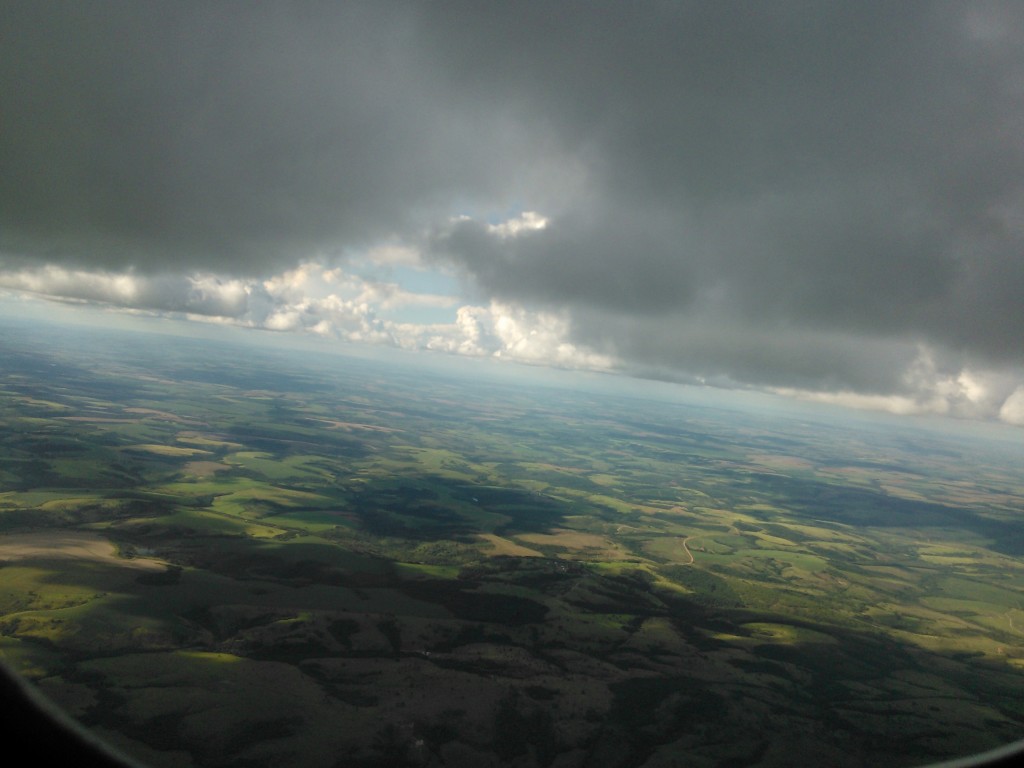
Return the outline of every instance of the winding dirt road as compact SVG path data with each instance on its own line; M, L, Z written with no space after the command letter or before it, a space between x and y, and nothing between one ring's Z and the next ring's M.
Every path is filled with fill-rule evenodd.
M694 564L694 557L692 553L687 545L687 543L695 537L688 537L682 540L682 546L689 558L689 560L686 564Z

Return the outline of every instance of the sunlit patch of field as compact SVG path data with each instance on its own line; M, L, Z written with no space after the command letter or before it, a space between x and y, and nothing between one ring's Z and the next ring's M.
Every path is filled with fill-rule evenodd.
M261 515L259 519L262 524L283 528L303 530L313 534L317 534L336 530L338 526L353 527L358 526L358 516L349 511L337 509L324 509L320 510L302 509L274 514Z
M68 495L64 492L58 491L30 490L32 491L12 491L0 492L0 510L6 508L27 508L36 507L49 501L60 501L66 499Z
M679 494L686 498L687 503L697 503L706 504L714 501L712 496L704 490L678 484L673 484L673 489Z
M967 556L947 554L921 553L919 556L921 560L933 564L943 566L957 566L972 565L978 563L978 558L971 556Z
M949 566L954 568L962 575L969 575L974 579L990 582L994 581L993 576L999 573L998 584L1004 587L1016 586L1018 589L1024 587L1024 563L1021 559L992 551L978 543L970 541L970 537L964 536L965 541L952 543L947 547L940 545L918 545L919 557L926 562L932 562L939 566Z
M741 534L719 533L705 534L697 532L692 536L689 545L691 552L698 552L715 555L732 555L741 552L747 552L756 547L757 537L750 534Z
M659 536L643 542L643 550L655 557L665 559L675 563L686 564L691 563L691 555L683 545L684 537L672 536Z
M919 556L923 558L930 556L943 558L947 557L972 559L981 554L976 548L965 546L959 542L943 543L934 543L928 541L917 545L917 551Z
M55 512L65 514L71 514L86 508L97 515L116 512L121 504L121 500L104 498L100 496L86 496L70 497L51 500L38 505L38 509L49 512Z
M64 417L56 417L62 420L70 422L106 424L128 424L135 423L137 420L133 418L122 418L94 416L66 416Z
M687 657L694 653L693 648L684 641L668 619L661 617L650 617L645 619L623 647L635 648L644 653L670 654Z
M906 568L898 565L883 565L870 563L866 563L861 566L875 578L883 579L889 577L905 584L916 584L919 578Z
M136 444L122 447L123 451L149 453L162 456L177 457L189 457L199 455L209 455L209 451L197 448L190 448L159 444Z
M867 575L857 573L843 572L843 578L846 584L853 585L852 590L854 595L871 603L876 603L884 599L889 600L903 600L912 601L922 593L917 579L900 579L881 576L875 574Z
M954 576L945 576L937 580L935 587L944 596L975 600L1004 606L1004 610L1012 608L1019 608L1024 600L1024 593L1010 589L1005 589L995 584L971 578L965 578Z
M108 540L96 534L81 531L59 530L54 531L0 535L0 560L15 561L31 559L63 559L68 558L91 561L144 570L162 570L165 564L152 558L139 557L128 559L119 556L117 547Z
M843 559L848 559L856 561L872 559L873 555L871 551L866 549L864 545L856 545L838 542L819 542L815 541L807 544L808 549L825 556L831 558L835 557ZM868 567L871 563L864 563L864 567Z
M1024 625L1018 627L1014 622L1014 612L1005 608L1005 606L973 600L945 597L925 596L920 601L922 605L945 614L951 614L985 626L994 630L1016 634L1024 634ZM1021 621L1024 617L1024 612L1017 611L1016 621Z
M797 546L792 540L762 531L754 532L757 546L767 549L783 549L792 548Z
M188 499L199 497L212 497L236 492L245 489L255 487L269 487L264 481L240 476L227 477L188 481L177 480L154 487L155 492L173 497Z
M234 515L245 515L250 509L250 505L260 503L292 508L305 507L321 507L331 505L332 501L321 495L313 492L280 487L256 480L240 477L230 477L219 480L210 480L198 482L180 482L170 483L160 487L159 491L184 500L197 499L209 497L212 509L218 512ZM262 513L267 514L268 510L263 509Z
M490 548L484 553L491 556L542 557L541 553L523 546L507 539L490 533L480 533L475 536L490 545Z
M290 456L283 459L278 459L267 453L254 451L239 451L228 455L222 460L226 463L258 473L272 482L309 479L330 480L333 474L322 468L323 458L319 456Z
M16 396L15 399L25 405L30 407L43 408L50 411L61 412L72 410L71 406L53 401L25 396Z
M403 578L418 578L451 579L457 578L460 571L459 566L439 565L434 565L422 563L416 563L400 562L395 564L396 573Z
M753 503L751 504L737 504L735 508L735 513L742 513L743 518L748 522L763 522L765 518L772 519L778 516L787 514L785 510L777 506L765 503ZM725 512L728 510L721 510Z
M933 609L921 603L905 602L882 602L865 611L865 615L881 624L898 632L930 637L937 641L941 641L940 647L958 649L966 641L979 633L979 628L970 621L958 615Z
M737 512L730 508L718 506L710 506L700 505L691 507L693 513L699 517L702 523L719 523L727 525L731 525L733 520L737 519Z
M888 494L892 496L908 500L925 502L931 499L917 492L900 485L882 483L879 487Z
M741 625L751 633L751 639L778 643L791 644L797 643L838 644L836 638L826 633L795 625L763 622L752 622Z
M615 475L603 473L588 474L588 479L598 485L609 487L617 487L620 483L620 478Z
M595 530L603 530L603 532L613 534L617 537L651 538L659 538L663 535L669 535L684 536L691 530L683 525L675 525L664 523L655 527L649 527L639 524L641 521L634 521L632 525L623 523L611 524L605 523L603 527L595 525Z
M638 570L641 570L654 575L654 571L649 561L643 562L639 561L635 558L614 560L610 559L587 563L587 568L597 574L617 576L632 573ZM619 556L623 555L620 551Z
M347 432L355 432L359 431L384 433L389 434L402 432L403 430L396 428L370 424L349 422L323 418L318 418L313 420L324 424L332 429L336 429Z
M528 473L535 475L545 473L563 474L573 476L579 476L586 475L589 470L583 467L576 467L559 465L542 462L537 462L521 461L518 465Z
M140 407L127 407L122 410L125 413L156 417L162 420L174 422L182 422L187 420L182 417L164 410Z
M555 492L550 493L553 496L566 496L581 499L595 506L604 507L623 514L628 514L639 508L639 505L631 502L624 501L616 497L610 496L603 494L589 493L571 488L560 488Z
M148 518L141 518L125 525L156 526L165 530L168 535L179 535L187 530L209 535L250 536L259 539L276 538L287 531L283 528L254 522L238 516L201 509L185 508L170 514Z
M190 432L180 432L175 437L176 442L213 448L222 448L232 450L242 448L242 444L213 438L201 434Z
M806 536L817 543L823 542L842 541L848 542L852 541L860 543L864 541L863 537L856 535L849 526L845 526L845 530L837 524L832 529L801 522L785 521L784 526Z
M828 565L828 561L821 557L796 550L782 550L767 548L741 550L736 554L757 557L771 558L803 571L813 573L825 569Z
M44 417L20 416L14 421L20 429L33 428L39 428L48 426L52 424L52 419Z
M89 586L64 583L68 578L60 578L58 568L52 563L35 561L31 564L8 564L0 572L0 614L9 618L11 614L19 614L28 611L60 609L80 605L95 599L98 595L97 590ZM0 618L0 624L6 624L4 620Z
M198 479L205 480L214 476L219 472L228 471L231 469L230 465L214 461L200 461L187 462L182 468L182 474L189 477L194 477Z
M360 474L369 477L398 477L417 471L430 475L466 482L474 481L478 474L485 471L482 466L470 464L459 454L441 448L419 448L408 446L403 446L388 456L374 456L371 464L363 464L360 468Z
M78 604L49 609L39 609L21 613L16 616L19 637L28 638L62 647L74 653L91 654L107 654L128 651L166 649L174 647L178 641L175 633L164 619L143 614L135 615L124 612L120 606L123 595L98 593L91 599Z
M1009 658L1024 658L1024 646L1009 646L1001 639L994 637L982 628L971 625L970 629L951 632L949 627L938 624L933 627L912 630L887 627L887 634L901 642L916 646L924 650L948 654L965 654L983 656L989 659L1004 662ZM945 630L941 633L935 630Z
M596 534L566 529L554 529L552 533L530 533L517 535L513 538L526 543L546 547L554 547L577 552L583 552L592 557L604 557L617 558L622 556L621 548L605 537Z
M975 507L987 505L1012 509L1019 508L1020 500L1019 496L991 491L980 488L973 487L969 490L959 490L945 494L943 498L945 502L953 505L967 507Z
M1020 635L1024 635L1024 608L1018 607L1006 611L997 617L1000 628L1004 626L1008 627L1013 633Z

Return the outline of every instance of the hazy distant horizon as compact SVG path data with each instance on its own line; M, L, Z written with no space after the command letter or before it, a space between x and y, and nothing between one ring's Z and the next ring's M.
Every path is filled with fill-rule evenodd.
M42 326L59 333L73 334L79 329L162 336L200 345L205 341L299 356L308 365L343 366L346 359L383 364L402 370L418 370L455 379L488 381L589 392L685 406L695 406L827 423L872 425L893 430L915 430L982 439L1024 455L1024 444L1019 427L992 420L983 421L937 415L903 415L833 403L812 401L773 392L651 378L625 372L569 369L484 357L467 357L450 353L403 349L389 346L337 342L310 335L300 335L139 314L126 315L118 311L102 311L93 306L60 305L56 314L45 311L53 305L48 300L33 300L33 311L24 316L11 312L12 305L0 304L0 334L6 317L28 330ZM87 355L87 350L74 350L74 354Z

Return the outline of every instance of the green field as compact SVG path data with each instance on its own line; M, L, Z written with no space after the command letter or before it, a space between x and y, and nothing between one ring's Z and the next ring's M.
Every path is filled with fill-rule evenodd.
M1024 738L1024 482L1021 443L951 438L927 429L739 411L491 380L470 382L402 365L161 339L157 355L148 336L79 331L72 341L42 332L30 342L0 342L0 654L62 708L125 751L154 766L664 766L918 765Z

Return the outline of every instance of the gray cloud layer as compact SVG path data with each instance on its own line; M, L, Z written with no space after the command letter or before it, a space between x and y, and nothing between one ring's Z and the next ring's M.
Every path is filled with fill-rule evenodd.
M355 245L412 225L460 196L486 198L497 193L505 177L499 157L515 149L515 136L503 142L489 126L476 141L472 133L488 116L470 122L449 111L427 74L413 66L407 46L415 19L409 11L383 4L243 3L14 3L3 16L4 125L0 195L4 249L40 257L160 270L169 264L254 272L325 249Z
M926 344L952 373L965 366L1020 367L1024 360L1024 7L1016 3L598 3L104 3L52 5L8 2L0 24L4 129L0 135L0 247L9 259L161 272L201 268L223 274L264 274L319 253L338 253L396 234L464 272L487 297L571 312L576 340L634 363L753 383L880 393L907 391L907 370ZM478 218L527 208L550 217L547 228L502 238ZM448 221L466 211L478 220Z

